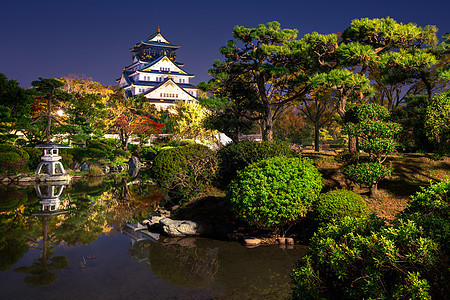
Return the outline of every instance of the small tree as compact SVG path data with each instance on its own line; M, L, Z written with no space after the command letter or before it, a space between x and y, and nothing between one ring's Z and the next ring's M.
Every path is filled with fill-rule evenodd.
M387 155L395 150L397 144L393 137L402 130L399 124L387 121L390 115L389 109L375 104L361 104L349 109L344 118L345 125L345 129L348 134L359 138L359 148L368 154L368 157L360 157L356 163L347 166L344 171L349 178L361 184L369 185L370 189L370 196L374 198L377 194L377 186L379 181L392 173L392 168L383 164L387 157Z
M132 129L133 133L137 135L139 146L140 152L142 146L149 137L153 134L160 134L161 131L164 126L163 124L154 121L148 116L142 115L138 115L136 120L132 123Z
M199 104L192 102L183 102L181 101L176 103L175 109L176 113L170 115L172 126L172 131L175 139L195 139L205 143L210 143L216 140L215 136L218 132L214 130L207 129L204 127L204 123L209 114L208 110Z
M40 120L42 118L46 118L46 141L47 143L51 141L51 130L52 120L60 124L62 123L57 120L53 113L53 108L57 103L63 101L67 101L72 96L61 89L64 85L64 82L60 80L52 78L46 79L40 77L38 81L33 81L32 83L38 95L38 99L43 100L44 98L47 102L46 108L46 112L39 115L32 123L33 124Z
M259 118L260 105L258 103L258 99L255 88L251 85L245 82L239 77L228 77L220 81L220 87L217 80L211 80L207 83L201 82L198 87L204 91L214 93L213 97L199 99L199 103L204 107L208 108L211 112L205 120L204 124L206 128L217 130L225 134L233 140L233 142L238 142L241 134L249 134Z

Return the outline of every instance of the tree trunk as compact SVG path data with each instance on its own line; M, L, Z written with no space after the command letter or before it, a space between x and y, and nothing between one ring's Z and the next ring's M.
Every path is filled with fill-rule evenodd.
M230 137L234 144L235 143L239 142L239 132L233 132L235 133L231 133L229 137Z
M351 153L357 153L358 149L357 150L358 139L357 137L349 135L349 139L348 144L350 154Z
M267 106L266 110L266 114L264 117L264 124L262 140L265 141L273 141L273 111L271 106Z
M320 150L320 143L319 139L320 133L320 128L318 122L318 120L317 119L315 123L314 138L314 150L317 152L321 151Z
M370 198L376 198L378 195L377 183L376 182L374 183L370 186Z
M46 137L46 141L47 143L51 142L51 121L52 117L51 113L52 105L52 97L54 89L53 88L52 95L49 96L47 104L47 120Z

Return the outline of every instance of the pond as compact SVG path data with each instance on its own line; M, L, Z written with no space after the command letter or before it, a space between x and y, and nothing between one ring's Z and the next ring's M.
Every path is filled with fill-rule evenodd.
M69 186L56 186L0 187L0 287L2 299L85 299L128 299L253 299L257 298L272 299L288 298L290 293L290 273L297 260L307 252L306 247L296 246L288 249L277 246L262 246L254 248L247 248L236 242L222 241L203 238L175 238L161 237L153 240L148 234L133 231L130 226L149 216L166 197L155 185L136 182L124 177L106 178L72 181Z

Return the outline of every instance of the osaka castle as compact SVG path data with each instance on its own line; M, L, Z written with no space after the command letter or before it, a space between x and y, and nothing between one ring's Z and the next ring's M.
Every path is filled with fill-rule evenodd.
M147 39L136 44L129 51L133 53L132 57L133 63L123 69L122 77L117 80L120 87L124 88L127 97L142 95L147 98L150 104L154 104L159 109L169 109L175 101L197 101L198 91L195 86L190 84L190 80L196 76L187 72L183 69L184 64L176 61L176 52L180 46L171 43L162 35L158 26L158 31L154 34L150 35Z

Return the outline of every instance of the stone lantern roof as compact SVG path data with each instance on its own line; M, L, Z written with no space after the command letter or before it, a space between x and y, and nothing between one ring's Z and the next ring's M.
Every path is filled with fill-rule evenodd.
M58 144L53 142L43 144L37 145L36 144L35 148L43 149L47 149L62 148L69 148L69 146L67 145Z

